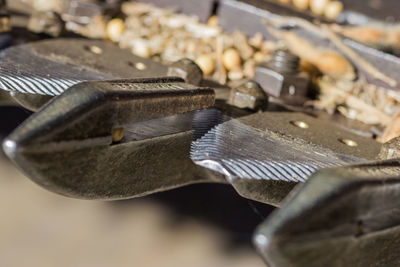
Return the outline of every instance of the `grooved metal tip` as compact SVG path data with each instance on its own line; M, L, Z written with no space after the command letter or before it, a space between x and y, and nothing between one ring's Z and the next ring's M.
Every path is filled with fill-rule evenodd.
M192 144L191 157L194 162L201 166L212 169L225 175L229 178L247 178L260 180L261 179L292 182L303 182L310 176L319 169L329 167L343 165L347 163L337 158L323 155L312 150L300 149L276 139L267 133L248 126L236 120L232 120L221 124L212 129L201 138Z

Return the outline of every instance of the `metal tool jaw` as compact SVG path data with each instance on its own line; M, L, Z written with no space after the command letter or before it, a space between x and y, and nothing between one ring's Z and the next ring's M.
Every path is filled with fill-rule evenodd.
M39 112L35 113L6 139L3 144L4 151L33 181L50 190L65 195L80 198L118 199L141 195L182 185L191 182L210 180L210 173L190 162L189 151L193 133L191 128L156 137L137 140L138 135L128 130L136 123L162 118L209 107L214 104L214 90L196 87L185 83L180 78L170 78L156 79L147 79L123 80L81 83L74 86L42 108Z
M59 95L73 85L86 81L139 78L176 76L180 73L186 74L187 70L196 65L189 60L184 61L185 65L178 62L172 66L176 70L172 73L169 67L148 59L137 57L128 50L103 41L95 40L76 39L72 38L68 39L59 38L29 43L11 47L0 52L0 89L10 93L14 100L30 110L36 111L53 97ZM193 79L201 81L202 75L201 72L184 79L193 84Z
M295 190L285 201L280 210L276 210L263 224L259 226L254 236L254 243L266 262L270 266L369 266L374 263L380 266L396 266L398 262L398 253L400 229L400 215L398 210L400 195L400 159L394 159L378 162L361 164L333 169L328 169L320 171L311 177L306 183Z

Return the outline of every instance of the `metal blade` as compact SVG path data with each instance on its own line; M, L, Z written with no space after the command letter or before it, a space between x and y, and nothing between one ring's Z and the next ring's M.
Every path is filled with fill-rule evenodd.
M104 80L127 78L162 77L167 75L167 67L153 61L135 56L128 50L124 50L110 43L96 40L74 39L53 39L16 46L3 50L0 54L0 87L5 90L14 92L53 96L58 95L73 85L83 81Z
M302 114L265 112L261 114L256 114L243 119L228 121L217 126L201 138L192 144L191 157L194 162L199 165L221 173L233 180L242 178L260 180L271 180L291 182L303 182L316 170L328 167L337 166L366 161L370 157L375 158L381 146L373 140L356 135L323 122L319 120ZM324 137L320 136L318 141L318 130L313 129L299 128L291 123L296 122L305 124L310 128L319 127L330 133ZM347 147L339 141L344 136L359 146L357 153L350 153L349 148L355 152L356 148ZM289 124L285 127L279 125L279 121ZM266 121L270 121L265 128L262 124ZM259 125L250 125L254 122ZM249 120L251 116L255 118ZM273 124L278 124L275 128Z

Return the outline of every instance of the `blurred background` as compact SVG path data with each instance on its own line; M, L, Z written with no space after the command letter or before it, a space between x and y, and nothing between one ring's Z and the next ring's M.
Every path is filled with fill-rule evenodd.
M63 197L47 191L33 183L20 172L1 153L0 161L0 266L14 267L27 266L53 267L58 266L90 267L115 266L217 266L265 266L251 244L251 235L255 228L273 208L268 206L249 201L238 196L230 186L211 184L194 185L142 198L122 201L108 202L80 200ZM0 107L1 134L3 138L31 113L16 107Z

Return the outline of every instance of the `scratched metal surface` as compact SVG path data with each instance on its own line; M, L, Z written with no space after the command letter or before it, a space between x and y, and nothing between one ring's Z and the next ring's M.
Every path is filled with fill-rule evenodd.
M272 135L248 126L236 120L231 121L218 125L200 139L193 143L191 153L191 157L194 162L201 166L212 169L229 177L235 177L297 182L303 182L313 173L317 170L322 168L343 165L355 159L349 158L348 162L341 159L324 155L317 151L300 149L292 144L283 143Z
M153 61L135 56L128 50L120 49L119 47L104 41L80 39L65 39L59 38L30 43L16 46L6 49L0 52L0 88L7 91L32 94L53 96L58 95L73 85L84 81L137 78L154 77L162 77L167 75L167 67ZM136 63L141 63L144 68L137 68Z

